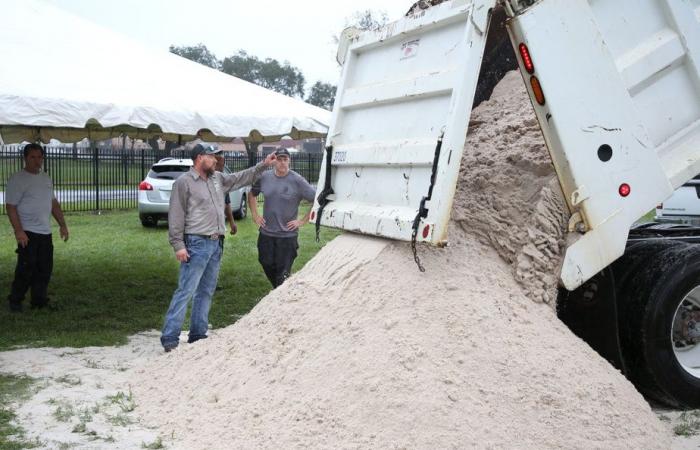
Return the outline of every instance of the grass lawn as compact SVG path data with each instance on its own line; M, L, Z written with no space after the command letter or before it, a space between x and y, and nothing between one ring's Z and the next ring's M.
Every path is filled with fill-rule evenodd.
M6 217L0 218L0 271L0 323L4 324L0 332L0 351L17 346L66 346L75 347L124 344L128 335L141 331L161 328L163 318L177 283L178 265L167 239L167 223L153 229L141 227L136 210L127 210L96 215L91 213L66 215L71 237L67 243L58 240L58 230L54 231L54 270L48 293L58 310L30 310L28 306L29 294L25 300L25 312L10 314L6 303L16 260L13 232ZM219 289L215 294L209 322L216 328L227 326L249 311L271 288L257 260L257 230L251 218L238 222L238 235L227 237L219 280ZM300 232L300 247L294 270L298 270L327 242L338 234L335 230L322 229L321 243L315 243L314 225L308 225Z

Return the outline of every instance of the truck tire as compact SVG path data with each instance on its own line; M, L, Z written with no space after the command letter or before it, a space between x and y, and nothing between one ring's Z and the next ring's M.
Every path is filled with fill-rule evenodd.
M633 242L627 246L624 256L615 261L612 265L616 286L617 284L617 297L620 298L627 289L626 284L629 277L635 275L642 268L658 253L671 247L682 246L687 245L680 241L676 241L664 239L651 239Z
M700 333L694 334L695 319L698 319L698 331L700 331L700 246L675 242L650 241L647 245L637 247L633 259L640 262L645 254L648 258L646 265L639 263L636 271L631 271L619 288L620 338L628 377L643 394L656 401L673 407L688 408L700 408ZM687 297L692 293L699 299L696 305L694 299ZM697 355L696 361L688 361L691 355Z

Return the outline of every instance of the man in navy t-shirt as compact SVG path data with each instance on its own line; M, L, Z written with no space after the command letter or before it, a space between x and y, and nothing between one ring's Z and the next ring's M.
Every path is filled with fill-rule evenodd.
M298 243L298 229L309 221L310 208L302 219L298 219L299 205L302 199L313 203L315 195L315 189L299 174L289 169L290 161L290 154L286 148L282 148L276 151L276 160L274 164L274 170L265 171L253 186L248 196L249 207L254 221L260 228L258 241L259 261L268 279L274 287L281 285L290 275L293 262L297 255ZM256 196L261 193L264 195L263 216L258 213Z

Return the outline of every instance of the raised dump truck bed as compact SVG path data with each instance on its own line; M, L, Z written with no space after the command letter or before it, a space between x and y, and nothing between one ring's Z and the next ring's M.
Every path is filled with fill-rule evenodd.
M623 255L629 226L700 171L700 2L673 0L621 1L541 0L526 8L513 7L525 1L502 2L511 15L508 26L521 69L572 216L570 228L578 239L568 247L561 273L562 285L572 290ZM329 153L321 172L319 195L312 214L324 225L396 239L422 241L439 245L444 243L464 142L492 10L496 0L452 0L394 22L379 31L349 36L341 47L344 64L328 137Z

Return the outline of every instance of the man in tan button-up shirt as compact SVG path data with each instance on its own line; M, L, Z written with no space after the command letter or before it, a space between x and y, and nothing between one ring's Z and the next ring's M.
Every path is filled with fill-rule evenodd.
M191 321L188 342L191 343L207 337L208 317L212 297L216 287L220 264L223 240L226 231L224 215L224 196L226 192L254 183L257 178L275 159L274 155L268 156L265 160L254 167L231 174L225 174L215 171L216 160L214 156L216 149L208 145L197 144L192 151L193 166L188 173L178 178L173 185L170 201L168 220L169 224L169 241L175 251L175 257L181 262L178 287L174 293L166 315L161 337L161 342L166 352L178 346L180 333L189 301L192 297Z

